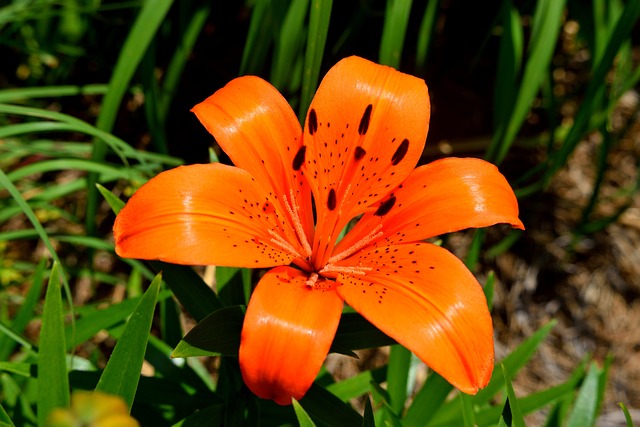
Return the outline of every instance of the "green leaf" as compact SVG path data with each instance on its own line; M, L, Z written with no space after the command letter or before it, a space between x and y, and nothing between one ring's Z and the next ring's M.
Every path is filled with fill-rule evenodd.
M118 214L123 207L125 206L125 202L116 196L110 191L104 187L100 184L95 184L98 190L107 202L109 206L115 214Z
M532 102L539 91L548 69L556 46L566 0L539 0L532 24L532 32L529 45L529 53L514 103L509 112L508 122L502 124L504 131L495 133L494 138L485 158L499 165L507 154L531 107ZM514 42L521 36L516 35L518 30L514 27ZM514 45L516 55L519 48ZM507 22L514 22L512 18Z
M75 329L67 328L66 332L67 342L67 348L71 349L95 336L100 330L108 330L116 326L123 324L132 313L141 300L141 297L135 297L124 300L120 303L111 305L102 309L95 309L92 311L83 311L76 322ZM171 295L170 292L166 291L157 299L162 300L170 299Z
M523 415L518 404L518 400L516 396L507 370L504 365L501 365L502 369L503 377L504 378L507 391L507 402L505 403L505 407L508 406L510 410L509 411L511 415L511 421L507 423L514 427L526 427Z
M220 308L207 315L186 335L173 352L172 357L186 357L220 355L237 355L239 347L239 338L244 318L244 309L240 306L230 306ZM333 342L330 351L351 355L353 350L377 347L396 343L393 340L381 332L357 313L343 313ZM212 330L216 330L216 334L211 334Z
M307 111L318 85L319 76L330 20L332 6L333 0L312 0L309 21L309 27L307 37L307 43L303 73L301 99L299 107L299 119L302 124L304 122Z
M501 134L509 121L512 111L514 101L514 97L503 95L508 94L515 93L517 89L517 80L520 75L524 38L520 15L516 7L513 6L512 1L503 1L500 16L502 23L502 33L500 40L497 69L495 78L494 99L494 126L496 134Z
M577 386L581 381L584 375L585 368L585 364L581 363L566 382L557 386L546 389L519 399L518 403L522 412L528 414L540 410L549 405L564 399L572 400ZM494 422L500 415L500 407L491 407L480 410L476 416L476 421L478 425L488 425Z
M411 351L400 345L392 345L390 352L387 373L387 390L389 394L390 402L390 406L393 412L397 415L402 414L407 396L407 388L409 371L411 364Z
M225 412L225 405L221 404L215 404L195 412L186 418L175 424L171 427L214 427L219 425L223 425Z
M75 86L51 86L20 88L16 88L0 90L0 102L4 103L9 102L23 101L27 99L42 98L57 98L65 96L90 95L101 95L106 93L108 89L107 85L101 84L93 84L95 85Z
M483 290L485 297L487 301L489 311L493 310L492 309L494 293L495 281L495 273L492 271L490 271L487 277Z
M363 420L362 427L375 427L375 420L370 398L368 395L365 399L365 404Z
M9 179L2 169L0 169L0 190L3 186L9 193L21 209L24 214L29 220L33 226L37 234L41 239L46 247L49 251L52 258L61 270L62 283L66 293L68 303L72 312L73 310L70 288L63 268L58 255L46 231L38 219L35 213L18 189Z
M362 424L362 417L348 405L344 403L325 389L315 384L314 383L299 403L317 424L335 427L352 427Z
M144 164L150 160L165 162L172 164L176 163L176 159L166 156L139 151L134 149L121 139L84 121L70 115L45 109L6 104L0 104L0 113L24 116L48 120L42 121L21 123L0 128L0 135L17 135L38 132L60 131L77 132L92 136L105 143L119 156L123 163L127 165L126 158L133 158Z
M556 324L558 322L554 320L542 327L520 345L502 361L507 373L512 377L524 366L533 355L539 346ZM491 380L487 386L481 390L472 398L475 404L479 405L488 402L504 385L503 370L495 370Z
M161 103L158 107L160 120L166 121L170 108L172 98L177 91L179 85L182 81L184 67L189 63L188 58L192 54L194 45L202 33L202 29L211 13L212 4L209 2L195 2L196 6L192 3L188 2L180 2L180 6L185 8L183 13L189 17L184 30L180 34L181 39L177 44L176 49L166 70L163 79Z
M108 132L112 130L125 93L133 76L156 33L174 1L172 0L143 1L142 7L123 45L109 83L109 88L103 100L96 124L98 129ZM91 233L94 229L97 206L97 198L95 184L97 180L97 174L90 174L87 179L88 189L86 222L87 230ZM96 140L94 144L92 160L100 162L104 160L107 151L103 141Z
M240 337L244 316L244 309L240 306L228 306L215 311L207 316L188 332L176 347L171 356L174 358L182 358L198 356L207 356L218 355L237 356L240 344Z
M577 396L573 409L570 414L567 423L567 427L586 427L594 425L598 408L598 393L600 377L604 372L594 363L592 363Z
M592 119L596 101L600 95L606 75L609 71L613 62L623 43L628 40L629 36L640 16L640 2L630 1L625 3L625 7L619 18L609 39L605 50L599 62L595 64L593 73L589 79L589 84L574 119L574 123L566 137L560 149L552 156L550 165L546 168L544 178L545 186L549 183L554 174L565 164L568 158L582 138L583 134L588 130L588 125Z
M156 272L162 272L163 279L179 301L189 313L194 317L196 321L200 321L216 310L224 306L215 293L190 266L186 266L171 264L159 261L151 261L150 264Z
M126 403L131 408L136 392L144 357L162 277L159 273L141 299L127 323L121 336L116 345L96 387L96 390L121 396Z
M414 397L412 404L408 409L403 422L404 426L409 427L421 427L425 425L434 417L453 389L453 387L441 376L435 372L431 372L424 385Z
M386 10L381 42L379 52L379 63L387 65L399 69L401 56L412 4L412 0L387 0Z
M372 325L360 315L356 313L343 313L333 342L330 351L345 354L352 354L352 350L380 347L381 346L396 344L396 341L389 337Z
M619 401L619 405L622 410L623 411L627 426L628 427L633 427L633 421L630 413L628 409L624 403L620 402Z
M64 329L64 316L61 292L60 271L57 263L53 263L44 303L38 355L38 397L37 404L39 425L43 425L50 412L54 409L68 407L70 400L66 356Z
M28 292L15 317L11 325L13 331L18 334L22 333L29 322L33 318L34 310L40 299L41 293L44 283L44 275L46 268L46 262L45 258L41 258L35 269L34 273L31 277L31 283ZM15 342L10 335L5 333L0 335L0 360L8 360L15 346Z
M20 422L20 426L33 426L38 425L37 417L34 412L35 406L33 402L37 399L33 394L27 395L22 384L19 385L15 378L10 375L0 375L0 386L2 389L2 405L7 408L12 416L16 421Z
M253 7L240 67L239 75L254 74L259 74L265 64L268 52L273 40L274 28L277 28L276 23L276 16L279 10L284 4L284 2L276 2L276 4L272 4L271 0L257 0Z
M463 418L463 425L466 427L475 427L476 423L475 415L471 401L468 395L464 394L460 394L459 400L460 400Z
M25 377L36 377L36 368L33 364L29 363L21 362L10 362L0 361L0 371L10 372L11 373Z
M280 28L274 51L271 78L271 82L278 90L282 91L293 78L292 74L295 67L293 66L297 61L304 39L304 25L309 4L309 0L291 0L285 17Z
M300 427L315 427L315 424L310 417L298 402L297 400L293 399L292 404Z
M427 2L424 14L420 25L417 42L416 51L416 66L419 70L423 70L425 67L431 43L436 27L436 22L438 7L439 9L440 0L431 0Z
M12 421L1 403L0 406L0 427L15 427Z
M452 388L445 380L436 375L432 374L423 388L415 397L412 405L409 409L405 421L405 426L420 426L428 420L434 425L440 426L460 424L463 422L460 407L459 396L443 404ZM530 359L557 321L552 321L541 328L506 357L502 362L512 378ZM481 407L489 402L505 385L502 369L494 369L494 373L488 385L474 396L468 397L475 407ZM499 407L496 412L489 412L493 415L484 416L482 412L475 415L476 420L481 426L486 419L493 423L499 415ZM550 397L550 401L557 399L558 393ZM436 385L430 388L431 381Z
M120 167L116 167L109 165L104 162L98 162L82 159L76 159L62 158L64 159L42 160L20 168L13 171L6 175L14 182L18 180L37 173L44 173L52 171L75 170L103 174L121 179L130 179L135 171Z
M111 131L123 97L136 70L156 32L166 15L174 0L159 0L151 2L143 2L142 7L123 45L109 84L109 88L103 101L96 126L101 130ZM100 155L93 160L101 160Z
M352 399L360 397L370 391L372 382L379 383L385 381L387 369L386 365L379 368L371 370L367 370L338 382L336 382L326 385L325 388L343 401L346 402Z
M476 229L472 231L473 235L473 239L469 247L467 255L465 258L464 262L469 270L474 271L479 260L483 242L486 233L484 229Z

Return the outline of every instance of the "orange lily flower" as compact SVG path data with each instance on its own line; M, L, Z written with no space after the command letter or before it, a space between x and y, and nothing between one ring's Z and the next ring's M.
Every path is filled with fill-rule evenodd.
M124 257L162 260L177 264L270 268L259 281L248 303L241 338L239 361L245 383L257 395L286 405L302 397L311 386L330 348L345 302L376 326L416 354L423 361L464 393L475 393L489 382L494 362L492 322L481 286L460 260L446 250L424 239L467 228L504 223L523 229L514 193L496 167L482 160L450 158L415 168L425 144L430 114L429 93L424 81L355 56L340 61L325 76L310 106L303 130L285 99L267 82L251 75L234 79L192 110L236 166L213 164L184 166L160 174L139 189L117 217L114 227L117 254ZM341 232L358 216L359 222L340 240Z

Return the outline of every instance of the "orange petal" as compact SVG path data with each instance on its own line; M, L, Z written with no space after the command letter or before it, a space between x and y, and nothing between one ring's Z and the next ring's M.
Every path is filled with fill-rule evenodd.
M445 158L415 169L405 182L370 212L366 213L351 231L337 246L334 253L339 253L363 240L376 229L377 237L369 243L386 239L384 244L408 242L416 241L468 228L479 228L491 226L500 223L506 223L520 229L525 229L518 216L518 202L508 182L494 165L483 160L472 158Z
M310 192L295 158L302 144L302 129L295 114L285 99L271 84L260 78L253 76L245 76L233 80L192 109L200 121L213 136L235 165L248 171L257 181L265 193L273 193L282 204L287 197L292 207L291 192L300 208L299 221L303 226L308 239L312 239L313 227L313 218ZM293 223L294 219L288 219Z
M309 180L314 195L317 212L317 224L315 248L318 253L317 268L323 265L323 251L331 247L342 227L351 219L382 198L408 176L422 154L428 129L430 110L428 90L423 80L357 57L351 57L338 62L325 76L310 107L304 128L305 162L302 169Z
M353 272L364 271L364 275L342 273L337 277L338 292L346 302L381 330L409 349L424 362L463 392L474 394L488 383L493 369L494 351L491 319L482 289L474 277L459 259L444 249L428 243L415 243L374 248L358 254L336 265L353 268Z
M280 240L295 240L294 232L282 226L282 214L273 203L273 198L264 194L256 187L254 179L244 170L220 164L184 166L159 174L144 185L135 193L116 218L114 232L117 253L124 258L157 259L173 263L193 265L218 265L242 267L267 267L289 264L294 257L291 251L273 243L275 235L282 236Z
M310 387L319 371L333 339L338 325L343 305L342 299L336 294L334 282L320 279L311 287L307 285L308 274L290 267L278 267L267 272L259 282L251 297L245 317L241 338L239 357L243 378L248 387L257 395L266 399L271 399L282 405L291 404L292 398L300 399Z

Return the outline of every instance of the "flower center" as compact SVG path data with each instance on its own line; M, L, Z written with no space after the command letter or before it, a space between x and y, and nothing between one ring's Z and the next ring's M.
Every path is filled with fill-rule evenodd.
M274 229L267 230L271 237L270 241L294 257L293 263L304 270L309 272L309 277L305 284L310 287L314 287L320 277L334 280L339 274L364 275L373 268L361 265L355 266L346 266L337 264L370 244L374 241L383 236L382 225L378 225L365 236L346 249L330 257L320 269L313 269L313 259L315 255L305 232L300 215L300 208L296 200L292 189L289 196L283 195L282 199L288 214L293 224L296 236L300 244L297 248Z
M354 265L349 266L337 265L336 264L352 255L383 235L382 230L382 225L378 225L362 239L358 240L355 244L348 248L331 257L323 268L318 271L319 274L327 278L336 278L338 274L361 275L365 275L374 268L361 265L354 266ZM316 273L312 273L309 281L307 281L307 285L312 286L318 278Z

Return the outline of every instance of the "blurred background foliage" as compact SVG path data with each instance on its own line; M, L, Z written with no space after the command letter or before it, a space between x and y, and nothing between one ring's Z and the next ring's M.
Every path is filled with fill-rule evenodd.
M336 2L325 0L173 1L9 0L0 3L0 402L0 424L37 425L51 408L69 405L69 390L55 372L63 372L73 390L94 389L121 396L144 425L254 424L306 423L305 410L318 425L352 425L374 419L401 425L520 425L525 419L534 425L631 425L627 416L640 408L640 198L638 101L640 0L505 0L498 2L379 0ZM168 358L187 330L199 321L233 341L252 282L251 272L210 268L197 271L116 258L110 230L122 200L159 171L185 163L229 161L190 112L190 108L238 75L256 74L274 83L303 118L320 77L339 59L355 54L424 78L430 89L433 111L423 163L448 155L481 157L498 164L518 193L525 232L492 230L445 235L442 243L462 257L486 286L493 306L498 362L492 385L478 396L447 398L450 388L425 368L397 350L359 350L360 360L330 357L326 369L296 412L254 399L240 384L233 343L197 343L209 354L229 355L186 359ZM358 318L346 318L338 337L353 351L390 343ZM65 290L59 302L44 292L46 282ZM124 322L134 310L149 322L133 325ZM165 283L148 287L158 270L163 270ZM132 364L128 382L113 373ZM45 398L36 391L48 386L58 391ZM179 285L187 281L200 283L187 290ZM620 410L616 402L625 402L632 412ZM125 351L113 349L117 338ZM52 273L52 260L61 274Z

